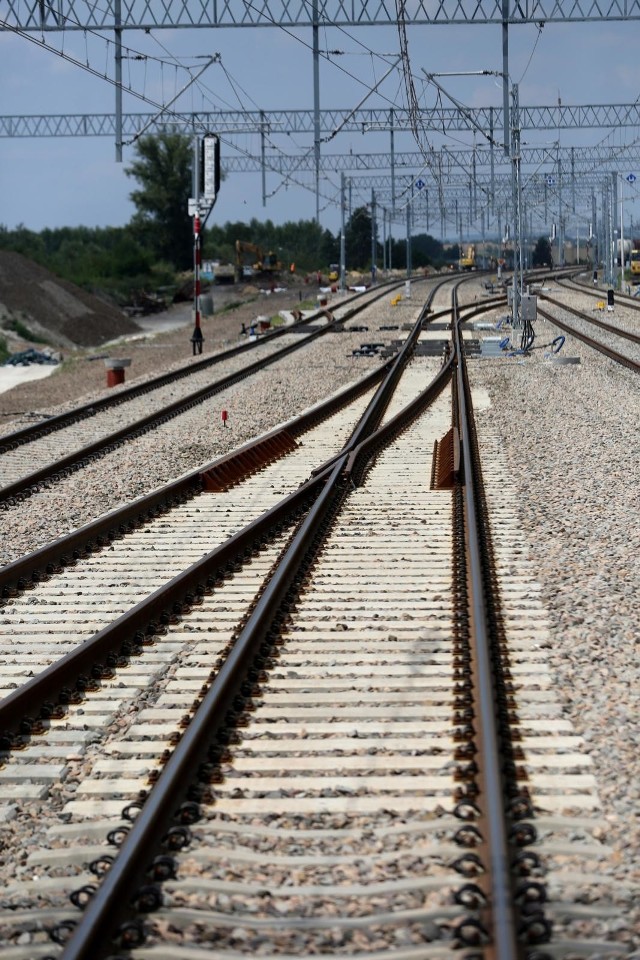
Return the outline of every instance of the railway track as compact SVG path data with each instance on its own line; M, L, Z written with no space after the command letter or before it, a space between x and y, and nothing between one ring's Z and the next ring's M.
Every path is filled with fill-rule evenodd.
M578 276L567 279L558 276L558 282L561 287L565 287L569 289L573 289L577 288L589 298L599 300L607 300L607 292L599 288L595 288L587 282L580 280ZM640 303L637 297L632 296L616 290L614 299L618 303L630 308L631 310L636 311L640 310Z
M634 317L622 312L631 306L636 312L640 305L632 302L631 298L624 298L615 323L611 323L594 316L592 311L588 312L550 295L549 290L544 288L532 288L537 298L537 317L551 323L566 335L571 336L619 364L640 373L640 337ZM561 291L577 292L576 287L589 298L596 297L601 300L602 293L596 293L586 285L567 280L561 275L552 277ZM514 346L520 338L520 349L514 354L514 347L507 342L504 349L507 356L531 352L531 345L524 344L525 336L521 337L517 327L512 333ZM560 337L561 342L558 348L555 341L544 345L554 353L563 347L564 338ZM597 338L591 335L595 326L598 333ZM551 309L544 310L541 304L547 304ZM566 315L575 321L569 324ZM507 327L512 326L507 316ZM580 322L576 327L575 318Z
M538 314L567 334L574 337L619 364L640 374L640 335L633 329L635 320L624 316L625 327L620 324L614 325L553 297L546 293L542 293L539 299L553 307L553 312L538 307ZM597 328L598 337L590 335L593 327ZM565 314L573 318L573 323L567 323ZM576 327L575 319L579 321Z
M394 289L393 285L382 285L374 291L345 299L331 315L323 310L305 322L279 328L261 339L227 350L141 384L135 385L41 422L26 426L0 437L0 506L12 506L44 485L50 484L124 444L185 413L243 379L257 373L329 332L337 330L368 306ZM222 366L223 375L212 382L212 368ZM114 418L116 409L118 427L114 431Z
M232 488L195 498L175 512L185 521L180 537L146 527L122 540L134 554L141 593L127 600L132 574L119 574L120 551L114 553L110 584L102 591L97 577L104 550L72 567L78 620L103 628L76 648L68 674L59 668L57 628L33 601L61 606L61 584L51 580L6 601L11 631L22 622L25 640L17 654L37 676L0 702L6 756L0 786L20 805L33 833L8 892L0 934L10 960L122 956L191 960L204 956L341 954L400 958L474 956L624 955L605 929L617 908L583 903L594 883L606 884L598 797L587 761L551 690L544 658L549 635L535 582L520 555L517 519L501 498L508 477L495 441L475 434L462 346L457 333L447 363L415 355L411 341L390 366L383 386L353 401L365 415L342 412L304 436L303 446ZM175 563L192 565L125 615L121 610L157 585L161 554L174 554L177 539L189 550ZM224 520L214 532L205 497L222 503ZM310 449L305 469L292 466L304 446ZM262 520L243 527L261 509ZM310 461L318 468L305 483ZM420 317L411 338L420 338Z

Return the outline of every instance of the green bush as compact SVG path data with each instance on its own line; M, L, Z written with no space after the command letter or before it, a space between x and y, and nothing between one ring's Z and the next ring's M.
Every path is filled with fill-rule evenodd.
M36 335L28 328L24 322L17 318L11 318L7 324L8 328L17 334L20 338L29 342L40 343L48 343L49 341L44 337Z

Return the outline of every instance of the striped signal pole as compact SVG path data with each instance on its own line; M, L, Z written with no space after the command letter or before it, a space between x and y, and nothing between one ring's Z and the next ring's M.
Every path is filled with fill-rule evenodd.
M191 340L193 348L193 355L202 353L204 339L202 332L200 318L201 282L200 278L201 266L201 245L200 238L201 226L199 212L195 212L193 220L194 238L194 307L195 325Z

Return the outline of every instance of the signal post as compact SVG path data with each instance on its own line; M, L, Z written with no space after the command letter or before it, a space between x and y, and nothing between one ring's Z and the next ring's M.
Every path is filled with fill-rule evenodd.
M194 328L191 338L191 342L194 356L202 353L204 338L201 327L201 234L217 198L220 182L220 143L218 135L208 134L203 138L196 139L194 153L194 188L195 197L188 200L189 215L193 217L194 283Z

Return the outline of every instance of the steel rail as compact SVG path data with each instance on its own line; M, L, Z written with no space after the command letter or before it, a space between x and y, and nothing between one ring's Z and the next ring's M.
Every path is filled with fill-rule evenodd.
M33 552L0 568L0 598L10 597L36 583L51 573L54 568L73 562L89 552L145 523L178 502L183 502L202 492L202 474L228 464L235 471L244 459L252 459L256 447L272 439L276 441L284 432L297 436L327 417L369 388L386 374L394 362L392 358L357 382L303 414L290 420L281 427L248 442L236 450L200 467L184 476L109 513ZM339 453L312 472L312 476L339 457ZM442 315L449 315L449 309L431 315L430 321L436 320ZM490 308L490 302L484 302L477 307L470 307L481 311ZM249 469L238 474L237 480L249 475Z
M633 360L578 331L548 312L538 309L538 313L553 324L570 335L580 340L590 347L605 355L616 362L630 369L635 373L640 373L640 362Z
M290 521L315 496L326 480L328 470L316 475L261 516L158 589L72 651L0 700L0 750L11 749L11 734L30 734L37 723L44 721L64 702L58 701L62 691L77 689L78 677L82 678L82 685L89 678L99 679L102 662L109 662L111 657L128 656L127 645L132 649L143 643L152 625L163 624L178 613L178 608L191 605L195 597L211 591L216 580L246 551L251 551L258 541L270 538L279 526Z
M42 484L53 481L99 455L103 455L118 447L122 442L141 436L150 428L158 426L183 413L227 388L280 360L330 329L328 325L305 337L305 342L293 343L268 357L255 361L209 385L202 388L104 437L73 452L49 465L31 473L17 481L0 488L0 505L5 504L13 505L18 499L22 499Z
M75 407L71 410L47 418L0 437L0 454L31 442L70 425L93 416L103 410L118 406L166 385L241 354L258 348L287 332L293 332L302 320L290 326L277 328L253 342L246 342L176 369L170 372L159 375L141 384L131 385L118 392Z
M326 314L326 310L319 310L310 316L291 325L275 328L254 342L246 342L215 354L192 362L167 373L156 376L142 384L133 384L116 393L76 407L69 411L49 417L44 421L29 425L0 437L0 454L63 428L71 424L95 415L98 411L122 404L175 381L232 358L240 354L257 349L274 339L290 333ZM340 307L344 306L363 296L361 293L341 300ZM392 289L400 284L390 283L388 288Z
M490 652L490 628L485 587L485 571L480 542L480 517L478 511L478 478L475 473L470 420L472 414L461 332L456 318L453 331L457 361L456 378L457 387L458 425L460 433L467 562L469 581L469 606L473 663L476 680L475 708L479 739L478 762L486 834L490 893L491 928L493 937L492 956L499 960L515 960L519 955L516 938L516 911L514 905L508 841L504 810L504 796L499 745L499 730L496 712L496 691ZM457 319L457 304L454 291L453 314Z
M364 439L352 449L345 467L345 478L357 485L362 484L363 461L371 461L375 450L387 444L392 436L397 435L404 426L409 423L438 396L450 378L457 361L456 345L454 341L454 330L458 325L453 321L451 325L452 335L451 348L441 370L428 387L409 404L374 433ZM477 304L458 307L458 311L470 310L472 316L485 312L495 306L494 302L483 301ZM425 307L418 322L424 322ZM451 315L451 309L442 312Z
M185 786L191 782L209 747L223 731L227 722L227 713L237 702L251 666L258 672L269 652L267 637L280 606L309 548L309 543L319 528L336 495L336 489L346 458L345 453L336 465L286 553L276 573L269 583L224 663L142 807L113 864L84 911L77 927L63 953L64 960L97 960L112 941L116 923L124 919L146 876L151 858L149 852L157 850L185 796Z
M576 276L568 277L568 282L580 288L580 292L595 298L601 300L605 297L606 291L596 288L584 281L578 280ZM622 301L625 306L635 310L640 310L640 303L637 298L619 291L615 290L615 299ZM562 288L567 288L567 283L560 279L557 281Z
M388 359L383 365L329 399L272 431L248 442L236 450L204 465L154 491L118 508L45 546L11 563L0 569L0 597L10 596L17 590L23 589L45 577L51 569L77 559L96 545L121 535L153 518L177 502L182 502L202 492L202 474L228 464L233 466L250 457L257 446L272 439L276 440L284 431L296 437L328 417L374 385L389 369L393 361Z
M540 298L577 317L585 322L596 326L607 332L636 344L640 344L640 335L623 330L595 317L587 317L584 312L546 295L541 293ZM640 304L635 306L640 309Z
M20 731L29 734L36 724L48 719L59 706L61 692L77 683L78 675L88 674L98 680L103 666L97 661L129 654L123 648L139 645L150 622L165 617L204 590L203 582L211 577L237 554L261 537L266 538L287 517L294 515L317 490L334 466L335 457L330 459L299 489L191 567L157 590L83 644L0 701L0 726L6 750L11 746L11 736ZM366 431L373 431L392 393L398 378L398 370L407 363L411 352L410 345L416 341L422 325L422 312L407 341L407 349L388 363L383 389L378 390L343 450L349 451L363 434L360 425L364 421ZM24 560L7 572L11 582L15 580L17 569L23 568ZM340 398L332 398L327 403L326 410L337 403ZM195 479L193 474L185 479L188 490ZM375 380L376 371L366 379L367 383ZM435 289L431 292L430 301L435 294Z
M87 905L75 930L64 949L63 960L95 960L109 951L116 927L131 911L131 904L145 880L152 852L159 848L199 764L218 735L222 736L228 720L227 711L240 709L239 700L243 703L271 651L270 637L277 626L282 607L310 554L315 552L321 529L346 493L343 471L353 444L351 439L345 446L343 455L326 472L308 483L322 484L322 489L289 543L277 568L237 637L232 650L213 681L200 706L141 808L110 869ZM403 359L397 358L386 379L388 403L395 385L394 369L410 357L409 349ZM369 419L370 427L382 402L379 398ZM416 340L422 323L416 323L410 339ZM361 434L357 427L352 436Z
M72 562L154 518L178 502L184 502L202 491L202 474L227 464L236 471L243 460L252 458L257 447L272 439L276 441L284 432L297 436L329 416L368 389L388 372L395 358L392 358L357 382L306 413L294 418L278 428L248 442L236 450L204 465L150 493L114 510L41 548L0 568L0 599L10 597L47 577L57 568ZM471 310L474 315L493 308L495 298L473 305L465 305L462 310ZM433 313L428 322L436 321L442 316L450 316L450 310L446 309ZM311 472L311 477L338 458L339 453ZM249 475L250 469L237 474L239 480Z
M251 363L239 370L170 404L151 414L80 449L0 489L0 505L13 505L18 499L22 499L41 484L54 481L57 477L83 466L85 462L118 447L124 441L142 435L149 429L168 421L232 385L273 364L343 324L369 305L388 293L386 288L376 296L352 308L347 315L338 320L330 319L327 325L307 335L303 339L281 349L270 356Z
M495 308L497 302L504 302L506 298L501 296L492 298L489 300L473 304L464 305L459 310L470 311L470 316L475 316ZM421 311L419 322L423 327L425 322L429 323L437 321L441 316L451 316L451 310L448 308L441 310L427 318L428 309L428 305ZM356 469L353 454L346 471L349 472ZM334 457L327 461L323 468L328 465L337 461L342 453L336 453ZM382 437L386 427L376 432L375 437ZM363 451L367 448L367 441L363 441L362 447ZM444 362L446 367L450 361L445 358ZM407 413L412 406L410 403L406 409ZM421 393L419 397L424 396ZM419 329L415 331L419 333ZM394 422L393 419L390 424Z

